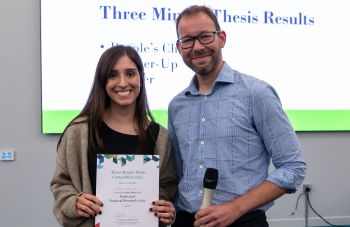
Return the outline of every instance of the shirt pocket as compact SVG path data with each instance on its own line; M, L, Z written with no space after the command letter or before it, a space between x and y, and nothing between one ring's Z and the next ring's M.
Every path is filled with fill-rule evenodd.
M199 106L195 104L193 105L189 105L183 108L177 112L176 118L173 123L176 133L177 138L179 143L191 142L192 141L198 139L198 138L200 119L201 114L200 113L200 106Z

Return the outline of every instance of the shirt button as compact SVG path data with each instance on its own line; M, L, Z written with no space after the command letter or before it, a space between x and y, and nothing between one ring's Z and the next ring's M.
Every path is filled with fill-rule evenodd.
M199 142L201 143L199 144L204 145L204 141L203 140Z
M207 98L207 96L204 96L205 101Z
M205 122L205 118L200 119L203 121L201 122Z
M200 190L199 193L202 194L203 194L203 190Z
M200 165L199 168L202 169L203 169L203 165Z

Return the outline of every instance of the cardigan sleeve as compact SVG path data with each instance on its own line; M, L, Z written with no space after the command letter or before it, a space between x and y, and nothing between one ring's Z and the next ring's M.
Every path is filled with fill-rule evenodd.
M177 176L175 168L174 158L172 152L169 136L165 128L160 127L160 129L156 145L157 150L160 156L160 193L159 198L165 200L172 201L174 197L177 190Z
M75 207L76 200L79 193L84 191L90 193L91 193L91 186L85 186L90 183L88 178L89 178L87 170L87 135L85 135L85 131L84 124L78 124L69 127L66 131L63 136L57 152L56 165L56 169L53 177L50 183L50 187L54 197L54 207L53 211L58 222L64 226L86 226L82 223L91 222L93 226L93 219L88 219L77 214Z

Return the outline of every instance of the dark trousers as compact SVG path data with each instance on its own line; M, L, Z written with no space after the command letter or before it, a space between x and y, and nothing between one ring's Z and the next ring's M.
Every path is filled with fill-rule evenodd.
M267 227L269 226L266 220L266 216L264 211L259 210L255 210L257 211L252 211L244 215L238 219L232 224L227 227ZM172 227L193 227L193 224L195 220L194 215L194 213L190 213L183 211L178 211L176 215L176 219L174 223L173 222Z

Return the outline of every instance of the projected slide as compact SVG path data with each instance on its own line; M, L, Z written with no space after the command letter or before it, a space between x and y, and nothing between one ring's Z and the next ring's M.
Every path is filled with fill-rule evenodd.
M171 99L189 84L193 74L183 62L176 48L175 19L180 11L191 4L207 5L215 11L222 28L227 34L227 42L223 51L224 59L232 68L266 81L276 89L282 101L282 105L296 131L350 131L350 96L349 87L350 69L349 65L350 37L348 30L348 0L317 0L299 1L287 0L279 1L235 0L178 1L162 0L88 0L65 0L55 1L41 0L41 45L42 67L42 133L61 133L70 120L79 113L86 101L91 87L98 59L105 50L113 45L122 44L132 45L137 49L143 59L146 75L146 85L151 111L161 125L167 126L167 107Z

